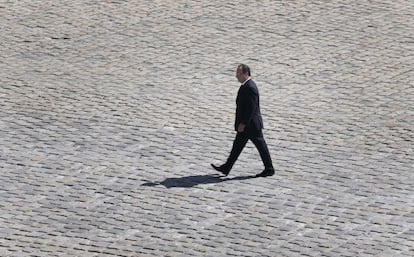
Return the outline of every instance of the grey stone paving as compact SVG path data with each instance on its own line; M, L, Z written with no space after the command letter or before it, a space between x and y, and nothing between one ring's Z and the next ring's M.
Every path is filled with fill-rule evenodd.
M414 128L414 2L410 0L346 1L246 1L227 2L212 0L184 1L80 1L0 1L0 256L351 256L401 257L414 256ZM260 90L266 137L277 172L275 177L253 179L249 177L261 171L262 165L254 146L249 143L228 178L219 178L208 164L224 162L232 144L235 95L239 86L234 75L236 65L241 62L249 64Z

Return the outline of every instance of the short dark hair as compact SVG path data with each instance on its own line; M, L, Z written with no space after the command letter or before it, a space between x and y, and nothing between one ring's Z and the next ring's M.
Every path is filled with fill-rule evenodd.
M239 64L239 66L237 67L241 68L241 70L243 74L248 73L249 76L251 76L251 71L249 66L245 64Z

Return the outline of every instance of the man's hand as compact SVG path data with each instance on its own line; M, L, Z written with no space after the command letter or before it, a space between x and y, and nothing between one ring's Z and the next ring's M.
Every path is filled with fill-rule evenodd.
M243 123L240 123L238 126L237 132L238 131L240 133L244 132L246 127L247 126Z

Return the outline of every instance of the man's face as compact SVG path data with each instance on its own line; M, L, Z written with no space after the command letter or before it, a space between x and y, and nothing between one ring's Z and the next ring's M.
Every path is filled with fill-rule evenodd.
M238 67L236 71L236 77L240 83L243 83L247 78L246 74L243 74L242 72L242 68L240 67Z

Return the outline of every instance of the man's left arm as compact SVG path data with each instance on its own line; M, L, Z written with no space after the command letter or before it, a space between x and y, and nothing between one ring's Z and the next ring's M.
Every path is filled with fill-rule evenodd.
M242 103L242 109L241 122L238 127L238 132L244 132L245 129L248 124L250 124L251 120L252 120L257 99L257 98L254 91L249 88L246 87L243 91L241 105Z

